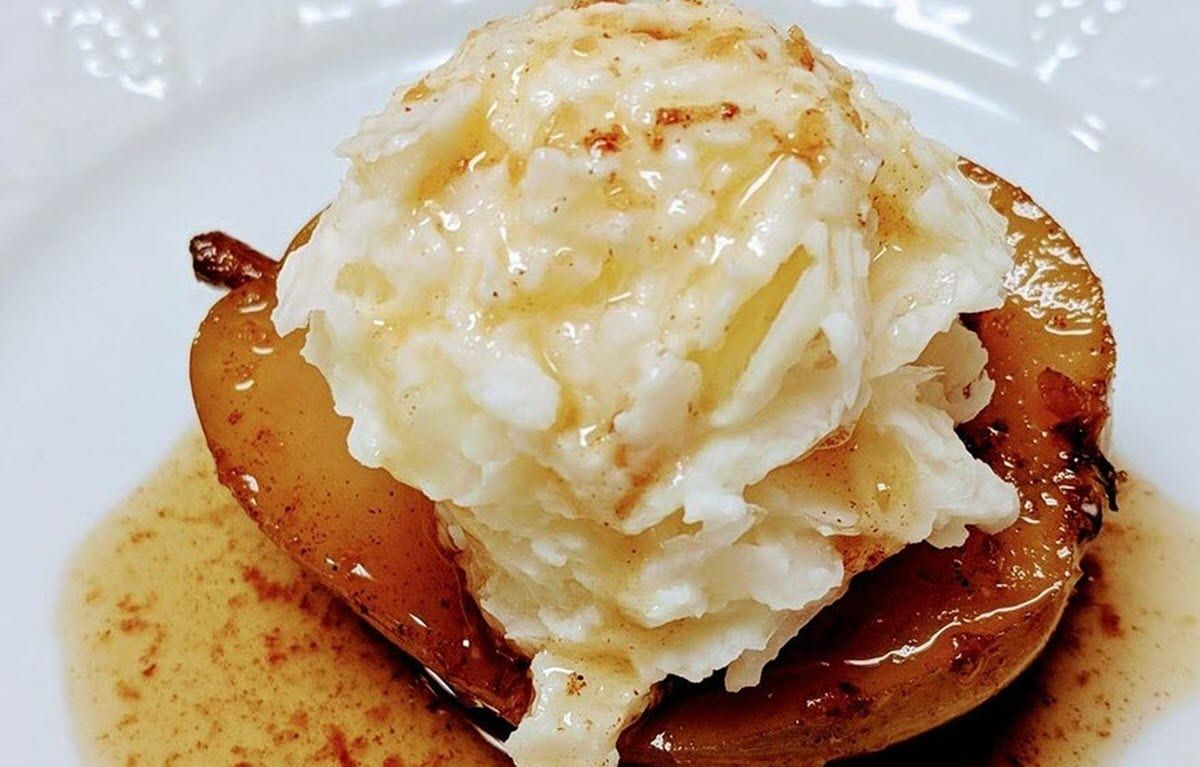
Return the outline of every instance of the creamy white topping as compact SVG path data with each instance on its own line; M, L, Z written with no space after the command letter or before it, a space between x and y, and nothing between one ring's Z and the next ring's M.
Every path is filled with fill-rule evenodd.
M1001 219L957 172L955 156L915 134L905 115L804 40L718 0L634 0L550 5L475 32L453 59L390 104L341 147L352 168L308 244L289 259L279 280L279 331L309 327L305 356L327 376L339 412L352 417L351 453L433 497L482 607L512 643L532 655L536 701L507 746L520 766L616 765L615 739L668 674L697 681L725 667L730 688L755 684L763 667L816 611L842 593L850 577L913 542L957 545L970 525L998 531L1017 515L1016 492L968 454L952 426L973 416L991 395L982 346L956 317L998 306L1011 260Z

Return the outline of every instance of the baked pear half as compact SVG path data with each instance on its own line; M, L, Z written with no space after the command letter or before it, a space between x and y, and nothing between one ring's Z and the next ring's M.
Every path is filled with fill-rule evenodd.
M997 387L988 407L959 433L972 452L1018 488L1022 502L1021 520L996 536L974 532L963 547L943 550L917 544L854 580L848 593L811 622L769 667L759 686L729 694L717 679L698 685L668 682L660 699L621 739L622 760L633 765L815 765L884 748L959 716L995 694L1035 659L1055 629L1077 579L1086 545L1099 533L1104 511L1115 506L1115 472L1100 450L1115 362L1115 343L1106 318L1101 284L1070 237L1020 189L965 160L960 171L990 193L991 205L1008 219L1016 265L1007 280L1007 301L1000 309L964 318L989 351L988 370ZM351 458L345 445L350 423L336 414L324 377L301 358L302 331L279 338L271 321L277 264L230 238L213 234L192 241L198 275L233 288L214 306L198 332L191 354L191 379L197 410L221 479L266 534L464 703L512 725L521 719L531 698L526 662L485 622L451 556L441 545L432 502L380 469L365 468ZM288 252L306 241L311 224L296 237Z

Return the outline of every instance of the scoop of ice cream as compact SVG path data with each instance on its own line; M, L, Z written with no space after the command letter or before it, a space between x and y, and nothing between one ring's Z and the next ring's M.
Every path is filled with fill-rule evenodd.
M1016 492L968 454L952 427L977 413L990 395L983 348L957 317L998 306L1011 260L1002 220L956 171L956 157L915 133L905 115L808 43L801 31L780 32L762 19L718 0L633 0L550 5L478 30L449 62L397 97L342 147L351 170L309 241L282 269L275 321L282 332L308 327L305 356L327 376L339 412L353 419L349 449L364 465L379 466L432 497L484 611L510 641L533 657L535 704L507 745L519 766L616 765L616 736L651 700L656 683L670 675L698 681L723 668L730 688L755 684L762 668L816 611L842 594L849 578L913 542L956 545L971 525L995 531L1016 518Z

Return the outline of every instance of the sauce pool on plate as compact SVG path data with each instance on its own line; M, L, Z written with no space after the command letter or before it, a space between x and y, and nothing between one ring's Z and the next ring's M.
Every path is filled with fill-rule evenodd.
M216 479L211 458L201 437L189 435L147 483L93 532L74 561L59 611L68 689L85 763L99 767L230 764L236 767L303 765L406 767L507 765L507 761L458 716L440 705L406 660L266 539ZM1123 488L1121 512L1108 515L1104 532L1089 552L1084 579L1052 644L1034 667L1004 692L969 716L888 752L849 763L857 767L899 767L919 760L958 767L1021 765L1052 767L1104 764L1170 701L1197 689L1200 658L1200 609L1188 586L1200 579L1200 563L1192 554L1200 543L1200 520L1166 501L1147 485L1134 481Z
M217 480L211 456L199 433L185 438L162 467L129 500L94 531L74 561L60 609L68 692L85 763L102 767L330 765L334 767L484 767L505 764L498 753L452 712L443 710L401 655L271 543Z

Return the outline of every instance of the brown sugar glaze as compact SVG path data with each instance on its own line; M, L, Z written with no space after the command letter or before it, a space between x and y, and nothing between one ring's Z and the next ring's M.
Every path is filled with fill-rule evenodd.
M342 767L497 767L509 764L454 713L441 708L399 653L263 536L217 481L211 458L198 435L187 438L148 482L93 532L74 562L60 608L70 696L86 765L97 767L203 766L264 767L303 765ZM1106 764L1141 727L1178 698L1200 687L1200 608L1190 586L1200 580L1200 518L1173 507L1147 486L1133 481L1122 490L1122 511L1109 517L1104 533L1090 550L1083 579L1055 638L1035 666L1001 694L970 715L927 735L875 756L846 763L846 767L900 767L920 763L962 767L1083 767Z

